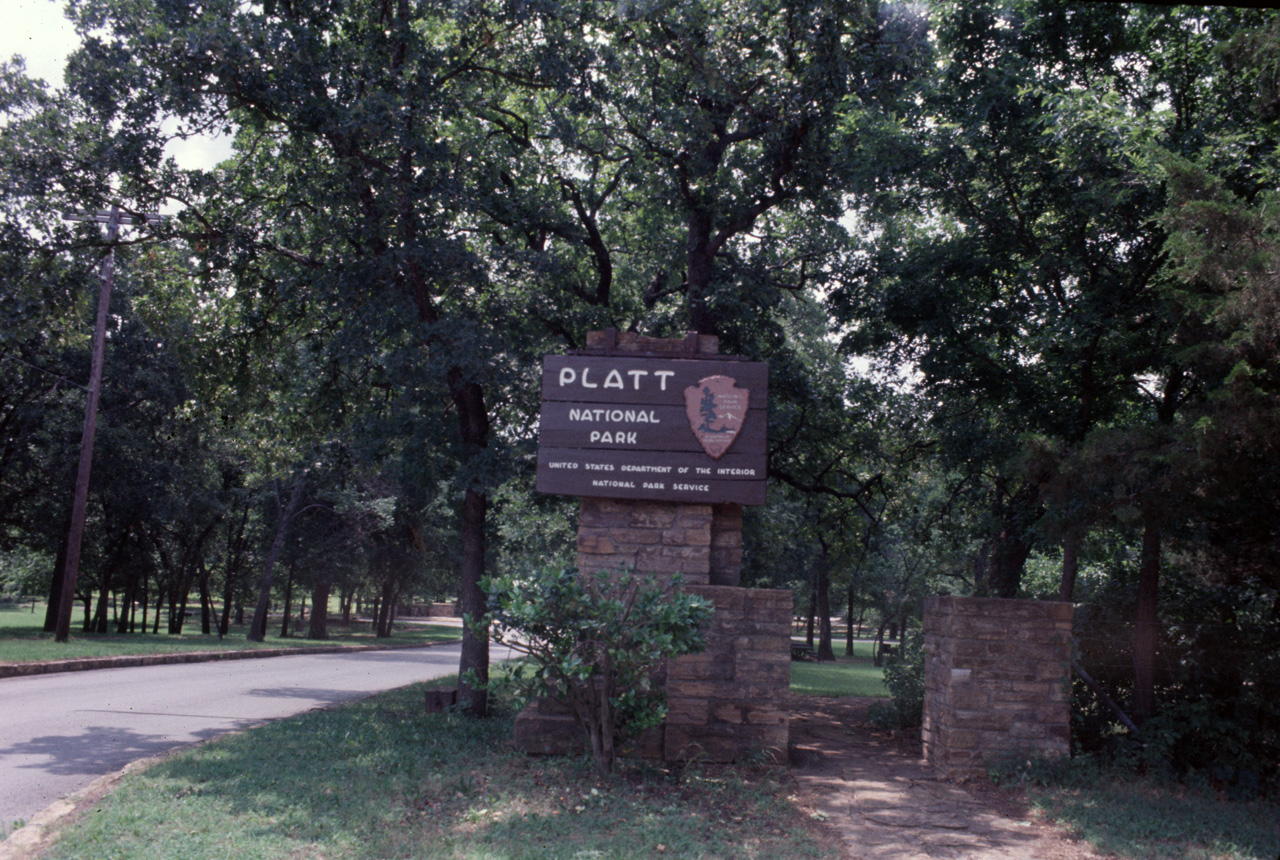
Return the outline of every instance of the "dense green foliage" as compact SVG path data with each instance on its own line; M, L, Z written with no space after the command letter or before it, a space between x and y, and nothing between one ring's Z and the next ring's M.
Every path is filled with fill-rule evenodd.
M771 363L769 505L745 513L744 582L793 588L819 654L833 655L829 618L843 613L882 642L907 633L929 592L1058 598L1077 602L1080 663L1143 727L1142 748L1188 773L1214 771L1238 792L1276 790L1280 617L1280 284L1279 19L1269 10L1016 0L889 5L863 0L451 3L432 0L77 0L69 6L83 39L57 92L5 62L0 80L0 589L45 592L62 559L88 363L90 285L107 247L94 224L61 220L68 210L175 211L164 225L128 228L115 248L116 281L78 599L90 630L182 629L190 600L211 634L254 601L327 606L330 593L389 633L398 604L451 596L479 615L481 576L573 563L574 505L531 492L539 354L582 346L587 331L611 326L652 335L717 334L724 350ZM229 132L233 157L208 169L182 169L164 156L167 137ZM1112 713L1081 688L1077 740L1128 761ZM469 631L463 659L472 707L482 712L487 642ZM327 635L313 612L306 635Z

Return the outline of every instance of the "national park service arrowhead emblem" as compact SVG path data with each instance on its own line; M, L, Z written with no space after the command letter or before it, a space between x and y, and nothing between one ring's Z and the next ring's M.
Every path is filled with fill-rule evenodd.
M686 409L692 431L703 449L713 459L718 460L734 443L746 417L749 404L750 390L737 387L735 380L722 374L704 378L684 390Z

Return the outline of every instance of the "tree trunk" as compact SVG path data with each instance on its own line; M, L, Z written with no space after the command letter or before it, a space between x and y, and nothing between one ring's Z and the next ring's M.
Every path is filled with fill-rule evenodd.
M1144 524L1140 571L1133 637L1134 665L1134 688L1133 717L1139 725L1155 713L1155 678L1156 658L1159 636L1157 607L1161 544L1160 528L1153 519L1148 518Z
M228 570L224 582L221 614L218 624L218 635L220 639L226 636L229 630L230 619L230 615L232 607L233 589L233 585L229 570Z
M485 564L485 549L484 532L488 498L476 488L468 488L463 503L462 532L462 573L460 585L460 597L464 616L476 622L486 614L485 596L480 584L484 574ZM477 632L464 623L460 666L459 699L474 716L486 716L488 712L487 684L489 675L489 643L487 631ZM477 682L475 686L469 683L468 673L473 674Z
M66 643L69 637L70 619L79 567L86 516L93 450L104 362L108 311L112 289L114 266L114 246L120 223L119 210L113 207L108 225L108 241L111 249L102 261L101 278L91 359L90 381L88 386L79 460L69 529L67 537L64 578L55 631L55 642Z
M883 658L884 633L887 626L886 616L882 616L873 645L873 662L876 667L882 666Z
M716 325L706 300L714 271L714 248L712 232L713 227L710 216L702 211L694 211L689 216L687 224L688 238L686 261L686 301L690 317L690 326L700 334L717 334Z
M267 619L275 563L283 547L290 523L300 504L305 483L305 475L300 475L295 482L287 508L281 512L277 530L270 548L265 558L257 605L247 637L251 641L261 642L265 640Z
M128 540L128 528L115 543L108 557L102 566L102 579L97 606L89 629L101 634L106 634L108 626L108 607L111 597L112 584L114 571L119 566L124 555Z
M318 581L313 585L312 598L312 608L307 635L309 639L323 640L328 638L327 633L328 607L330 592L330 585L328 581Z
M117 634L124 634L133 631L134 613L134 606L137 596L139 574L137 564L129 564L122 600L122 609L117 624Z
M817 614L817 591L816 582L811 583L806 619L806 643L810 649L814 649L816 644L815 633L815 622Z
M191 577L185 565L177 581L179 592L176 596L176 600L171 600L171 614L170 633L177 635L183 631L188 603Z
M835 660L832 643L829 558L824 551L818 560L816 584L817 609L819 621L819 643L817 651L817 655L820 660Z
M1000 529L994 541L988 567L988 587L993 597L1012 598L1017 596L1026 561L1032 548L1028 534L1030 528L1040 516L1039 487L1029 484L1008 497L1005 478L997 478L992 513L1000 524Z
M65 573L67 553L67 535L70 529L71 521L71 514L69 509L62 532L63 538L59 543L49 589L49 593L43 629L44 632L55 632L56 628Z
M295 574L295 569L292 562L287 567L287 576L285 586L283 615L280 638L288 638L289 634L292 606L292 591Z
M846 616L847 620L846 639L846 656L854 657L854 588L851 582L847 591L847 612Z
M375 624L375 638L388 638L391 634L391 620L395 591L395 584L393 576L388 572L383 581L380 602L380 607Z
M201 631L203 635L210 635L212 631L212 623L213 609L209 585L209 572L202 558L199 563L198 578L198 585L201 613Z
M221 617L219 624L219 638L225 637L229 630L231 608L234 594L234 584L238 578L245 542L244 535L250 506L246 502L238 528L234 532L228 528L228 559L224 575L223 602ZM237 623L243 623L242 612L237 617Z
M1060 587L1059 600L1066 602L1073 602L1074 587L1078 571L1078 551L1080 540L1079 534L1074 530L1070 530L1064 538L1063 545L1062 579Z

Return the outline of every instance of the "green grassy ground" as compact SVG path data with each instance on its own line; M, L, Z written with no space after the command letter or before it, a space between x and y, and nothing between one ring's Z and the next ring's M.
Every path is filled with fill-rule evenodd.
M835 858L830 838L797 806L783 768L694 764L675 770L652 764L625 764L612 778L601 781L585 758L529 757L513 749L511 710L480 722L455 713L423 715L421 687L409 687L337 709L310 713L197 747L121 781L118 788L59 838L45 860L112 857L121 860L248 860L302 857L332 860L484 860L569 860L594 857L599 860Z
M791 692L807 695L828 696L889 697L889 691L884 687L882 669L874 666L871 654L871 643L855 642L854 657L845 657L843 642L836 645L837 660L824 662L793 661L791 665Z
M233 628L225 639L199 633L199 622L187 625L187 632L177 635L162 633L107 634L85 633L73 625L69 643L55 643L52 634L43 632L44 604L38 603L33 613L29 602L21 605L0 607L0 662L30 662L71 658L118 656L220 650L245 650L288 647L301 649L334 644L412 643L423 644L460 638L460 629L446 625L398 624L391 640L376 640L368 623L347 626L332 622L329 626L330 639L320 641L291 637L286 639L272 634L279 632L279 620L273 622L264 643L248 642L243 627Z
M1158 775L1140 776L1130 771L1103 766L1086 758L1043 762L1015 762L993 767L992 778L1025 793L1028 803L1042 815L1107 854L1125 860L1274 860L1280 856L1280 801L1259 799L1246 802L1228 800L1209 785L1189 786Z
M1182 786L1163 786L1155 781L1112 776L1086 788L1038 788L1031 791L1032 804L1046 816L1106 853L1134 860L1276 860L1280 855L1280 804L1257 801L1246 803L1228 801L1207 790L1192 790Z

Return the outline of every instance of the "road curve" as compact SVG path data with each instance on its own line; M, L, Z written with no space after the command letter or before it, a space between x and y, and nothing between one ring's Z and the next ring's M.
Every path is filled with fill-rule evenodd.
M255 660L126 668L0 679L0 820L6 825L27 820L53 802L83 788L98 777L117 771L133 761L251 725L457 672L459 644L414 649L313 655L302 654Z

